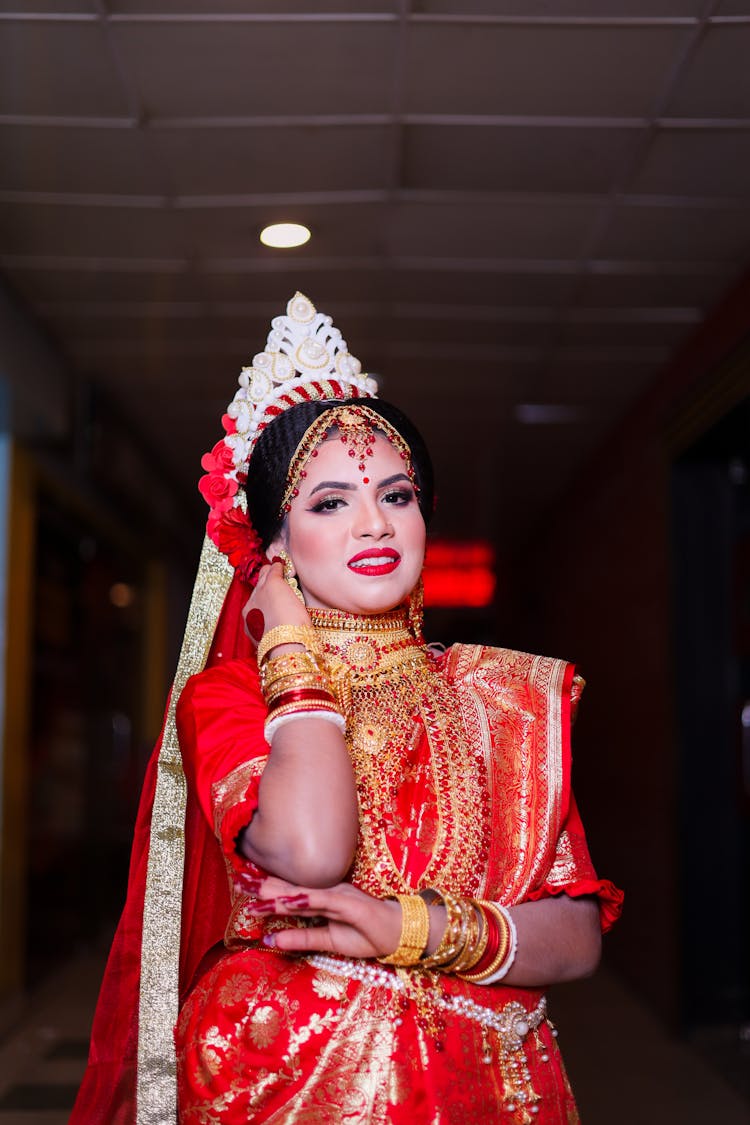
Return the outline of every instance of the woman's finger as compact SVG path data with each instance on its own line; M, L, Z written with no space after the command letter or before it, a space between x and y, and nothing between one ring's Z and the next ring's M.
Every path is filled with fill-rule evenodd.
M262 938L264 945L286 951L313 952L336 952L329 926L316 926L309 928L293 928L266 935Z

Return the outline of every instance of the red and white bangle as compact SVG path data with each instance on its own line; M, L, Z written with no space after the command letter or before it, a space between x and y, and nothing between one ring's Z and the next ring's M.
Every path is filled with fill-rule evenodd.
M306 707L293 710L279 714L275 714L267 720L264 726L264 739L270 744L277 730L286 723L299 719L312 718L320 719L334 724L343 733L346 728L346 718L337 710L330 707Z
M517 929L512 917L507 908L493 901L492 907L501 914L507 925L509 942L507 952L501 964L492 975L483 979L473 981L484 986L499 982L507 975L515 960L517 949Z

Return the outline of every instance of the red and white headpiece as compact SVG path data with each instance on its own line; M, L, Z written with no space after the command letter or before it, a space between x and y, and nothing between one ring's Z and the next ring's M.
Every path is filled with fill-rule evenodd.
M249 460L258 437L265 427L288 408L306 401L330 401L376 396L376 382L361 371L360 361L349 353L346 342L330 317L319 312L306 296L298 291L287 305L286 314L273 319L264 352L255 355L251 366L243 368L239 377L239 388L222 419L225 435L200 461L207 474L199 481L199 489L211 509L207 523L207 534L246 581L253 582L260 567L267 561L244 509L244 497L239 488L246 480Z

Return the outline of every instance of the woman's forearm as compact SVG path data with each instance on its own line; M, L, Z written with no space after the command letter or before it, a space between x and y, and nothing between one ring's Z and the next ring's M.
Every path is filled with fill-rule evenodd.
M343 879L352 862L357 838L358 823L356 790L352 765L343 735L334 725L321 719L305 718L285 724L274 734L272 749L260 783L258 808L243 835L240 846L243 855L267 871L291 882L308 886L332 886Z
M589 897L574 899L562 894L551 898L525 903L509 908L518 933L517 958L502 983L525 987L542 986L574 980L591 975L598 966L601 950L601 939L598 906L595 900Z

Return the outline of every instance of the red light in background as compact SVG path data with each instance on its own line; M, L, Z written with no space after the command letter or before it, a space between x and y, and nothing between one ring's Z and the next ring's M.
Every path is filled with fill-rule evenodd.
M492 604L496 583L494 549L485 541L456 542L444 540L432 540L428 542L424 573L424 600L427 607L482 607Z

